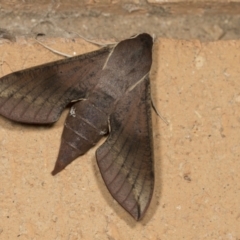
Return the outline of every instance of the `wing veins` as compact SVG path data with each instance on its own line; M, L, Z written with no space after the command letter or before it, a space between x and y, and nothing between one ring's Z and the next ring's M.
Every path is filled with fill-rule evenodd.
M18 81L19 81L17 78L16 80L9 85L8 85L3 89L2 90L1 92L0 90L0 94L4 92L6 90L13 85ZM6 77L2 77L5 78L9 75L4 76ZM4 78L4 80L5 80L5 79Z
M75 86L78 81L77 77L76 80L59 96L59 99L58 97L54 103L53 101L53 104L57 102L63 98L69 90L70 89L74 86ZM36 118L38 114L44 106L44 105L52 96L52 94L49 94L49 97L45 99L42 103L40 108L39 109L36 113L34 118ZM46 118L44 119L48 119L49 117L49 116L53 110L54 109L53 106L47 114L46 113ZM56 91L56 89L54 89L53 93L57 91L57 90L61 88L62 87L58 87ZM73 93L74 88L72 91ZM35 99L36 101L36 98Z
M11 110L10 117L12 114L12 113L17 106L22 102L23 102L25 96L26 97L28 95L38 87L43 84L47 81L55 75L53 75L48 78L44 79L42 79L42 80L38 85L34 85L32 89L30 90L25 94L24 93L24 97L21 98L20 101L18 101L16 105L15 104ZM38 98L42 93L41 91L39 95L37 95L37 97L34 97L34 100L36 100L36 98ZM28 104L30 105L33 103L31 102ZM48 89L46 86L46 91ZM45 89L44 89L43 93L45 91ZM26 85L27 84L23 85L26 86Z
M2 102L0 107L4 106L5 103L12 98L14 94L15 94L20 90L24 88L28 83L29 82L33 80L31 79L27 80L29 81L23 81L22 85L7 97L6 99L3 103ZM18 81L17 79L16 81L10 85L6 88L2 91L0 92L2 93L10 87L11 87L11 85L12 85Z
M33 91L38 87L41 85L45 84L46 81L51 81L51 79L55 77L59 79L61 79L60 75L59 77L56 71L55 73L47 78L43 78L41 82L37 85L34 85L32 89L24 95L26 95L26 96ZM44 105L52 96L57 90L61 88L61 86L60 85L57 89L53 88L53 91L49 93L49 94L48 98L45 98L43 102L39 105L39 109L38 110L34 115L34 119L36 119L38 114L44 106ZM28 108L29 108L33 105L37 98L38 98L45 93L44 92L48 90L50 86L46 86L43 91L39 92L39 94L33 98L33 99L22 113L21 116L21 117L26 113ZM61 99L66 93L69 89L70 88L72 88L78 81L77 77L76 79L68 88L57 100ZM45 119L49 119L48 118L51 113L53 109L52 107L51 109L47 114ZM21 101L10 111L12 112L23 100L22 98ZM59 68L58 64L57 66L57 70ZM70 74L73 75L74 75L74 73ZM52 85L55 86L55 84ZM69 73L68 75L70 75ZM56 100L55 102L57 102Z
M132 170L132 168L135 162L135 158L132 162L131 166L127 174L126 173L126 177L123 182L119 189L115 192L117 194L121 189L128 178L128 176ZM125 198L121 203L124 203L127 199L130 194L131 193L134 186L133 184L129 192ZM120 172L122 168L121 168L118 173L117 175L119 175ZM124 162L125 163L127 159L127 157ZM131 148L129 151L130 153ZM132 142L134 142L133 140Z
M130 139L129 137L129 133L128 136L124 142L124 144L122 144L122 149L121 147L120 151L117 152L117 156L116 156L108 167L104 172L106 173L112 166L118 158L118 157L121 153L124 148L124 147L127 142L127 140ZM115 176L111 181L109 184L110 185L111 185L119 174L126 160L126 157L122 164L118 172Z

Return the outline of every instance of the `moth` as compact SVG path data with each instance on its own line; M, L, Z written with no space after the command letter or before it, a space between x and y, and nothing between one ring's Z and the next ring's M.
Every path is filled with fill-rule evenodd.
M33 124L51 124L58 120L64 108L71 102L72 105L63 130L59 153L52 175L57 174L75 159L84 154L98 142L103 136L108 134L108 139L96 150L96 158L99 169L106 186L113 197L134 219L140 220L148 208L153 193L154 183L153 154L150 88L149 73L152 62L152 54L153 38L148 34L144 33L120 42L113 47L108 46L96 51L70 58L34 67L6 75L0 79L0 115L17 122Z

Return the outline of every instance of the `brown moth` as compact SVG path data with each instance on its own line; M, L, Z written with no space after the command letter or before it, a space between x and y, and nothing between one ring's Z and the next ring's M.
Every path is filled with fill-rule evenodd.
M48 124L56 122L63 110L70 102L74 102L65 123L58 157L52 174L54 175L58 173L79 156L84 154L100 140L104 135L109 134L107 140L96 151L97 162L103 179L110 193L117 202L137 220L141 219L148 208L153 192L154 182L151 116L150 84L148 75L152 62L152 50L153 40L150 35L144 33L120 42L113 47L106 47L99 50L82 55L34 67L21 71L15 72L0 78L0 114L9 119L19 122L34 124Z

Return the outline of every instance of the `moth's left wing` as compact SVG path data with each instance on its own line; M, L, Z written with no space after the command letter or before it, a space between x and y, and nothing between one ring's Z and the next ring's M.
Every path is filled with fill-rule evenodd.
M81 99L86 97L89 92L98 83L100 74L104 64L108 56L111 51L111 47L106 47L99 50L70 58L49 63L12 73L0 78L0 114L12 120L20 122L40 124L46 124L56 122L66 105L72 101Z
M96 155L99 168L104 181L113 198L127 211L137 220L141 219L149 205L153 192L154 183L153 160L153 152L152 133L150 91L149 79L147 76L142 82L137 85L134 89L126 94L119 102L116 107L116 111L110 116L110 133L105 143L97 150Z

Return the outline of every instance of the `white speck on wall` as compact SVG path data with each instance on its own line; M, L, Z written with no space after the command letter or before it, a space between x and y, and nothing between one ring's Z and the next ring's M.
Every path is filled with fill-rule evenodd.
M159 3L168 2L170 1L168 0L155 0L155 2ZM154 2L153 0L152 2Z
M236 239L233 235L232 233L227 233L226 235L227 239L231 240Z
M235 101L239 103L240 101L240 95L238 95L235 99Z
M202 117L199 112L195 110L196 111L194 111L196 115L200 118L202 118Z
M202 68L205 62L205 58L201 56L197 56L195 59L195 65L197 69L198 69Z

